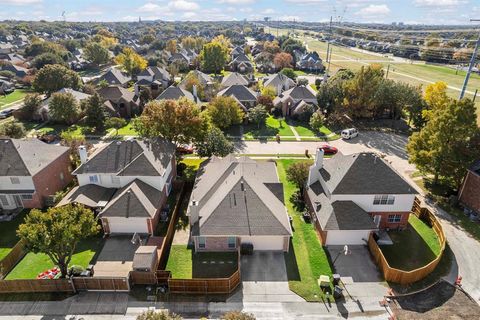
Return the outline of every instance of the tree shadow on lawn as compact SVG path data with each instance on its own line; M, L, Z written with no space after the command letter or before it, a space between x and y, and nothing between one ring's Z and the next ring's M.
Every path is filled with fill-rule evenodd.
M263 124L259 127L255 124L247 124L245 125L244 126L244 135L246 135L251 134L254 138L261 137L266 137L264 136L272 137L279 133L279 129L277 128L272 127L265 125L267 124Z

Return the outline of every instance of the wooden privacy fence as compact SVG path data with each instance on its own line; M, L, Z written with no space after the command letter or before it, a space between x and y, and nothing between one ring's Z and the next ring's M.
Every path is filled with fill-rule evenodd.
M72 278L73 282L73 286L75 290L104 291L130 291L129 278L125 277L117 277L119 278L111 277L76 277Z
M237 288L240 283L240 270L236 270L229 278L217 278L205 279L168 279L169 292L174 293L206 294L228 294L232 292Z
M12 249L0 262L0 279L3 279L15 266L26 254L27 252L25 249L22 241L20 241L16 243L16 244Z
M446 238L442 226L435 216L428 208L420 207L420 201L416 198L412 213L424 221L430 224L435 233L437 234L441 247L439 255L432 261L426 265L422 267L409 271L402 270L391 267L376 242L372 235L369 237L368 244L369 248L376 262L383 274L386 281L390 281L395 283L399 283L403 285L413 283L424 278L434 271L443 256L446 244Z

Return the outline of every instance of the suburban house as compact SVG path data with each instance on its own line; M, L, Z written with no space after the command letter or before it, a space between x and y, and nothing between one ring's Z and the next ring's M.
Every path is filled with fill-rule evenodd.
M469 169L467 173L462 186L459 193L459 200L462 205L468 210L475 212L476 214L480 214L480 160L477 160Z
M172 79L170 74L165 68L156 66L154 67L150 66L137 75L137 81L135 84L135 93L138 95L141 88L147 87L151 90L154 95L159 93L159 91L164 89L168 87L171 83Z
M111 68L111 69L101 76L95 79L93 83L97 85L103 82L105 82L109 85L114 85L126 87L128 84L132 79L128 76L118 69L114 68Z
M3 65L0 65L0 70L3 71L9 71L15 74L15 77L19 78L23 78L29 74L29 70L26 68L16 65L8 63L7 63Z
M79 150L81 164L73 173L77 177L79 186L72 189L66 197L62 200L61 205L71 202L77 202L94 209L99 212L98 217L101 221L105 234L128 233L153 234L156 226L160 219L176 174L175 151L174 145L161 139L147 140L130 139L125 141L114 141L88 156L85 147L81 146Z
M138 97L135 93L128 90L122 87L118 86L110 86L101 88L97 91L100 96L104 101L103 105L110 116L116 117L131 118L134 114L139 114L140 110L140 102Z
M279 95L283 92L292 88L296 86L296 85L295 81L281 73L277 73L263 78L263 86L266 87L271 87L275 89L277 94L278 95Z
M307 104L311 105L318 106L316 95L310 87L301 85L303 86L297 86L285 91L277 96L273 101L274 107L281 110L284 116L289 116L296 115L302 112L304 108Z
M14 91L15 89L15 88L14 84L0 77L0 94L5 95L3 94L8 94Z
M217 96L230 96L236 99L241 105L242 109L249 109L255 106L257 102L257 98L258 94L247 87L242 85L233 85L229 87L218 92Z
M298 69L311 72L322 72L325 68L320 57L317 52L311 52L303 55L297 60L296 65L297 69Z
M188 75L192 75L199 81L200 85L204 86L206 88L213 87L215 83L215 82L211 76L202 72L198 70L191 70ZM180 81L179 87L185 88L187 78L184 78L181 83Z
M258 162L247 157L235 158L232 154L224 158L213 157L202 164L197 176L191 196L187 213L189 217L191 229L191 235L196 251L230 251L237 250L243 244L252 244L255 250L265 250L288 251L292 230L284 202L283 185L279 181L275 162Z
M233 72L229 74L225 76L224 76L221 82L221 87L226 88L224 87L229 87L233 85L238 85L249 86L250 82L250 80L245 76L241 74L236 72Z
M52 97L51 96L47 99L42 101L41 106L34 112L33 116L33 120L42 121L46 121L51 120L50 111L50 107L49 105ZM64 88L59 90L55 93L64 93L71 94L74 98L76 101L79 105L81 101L90 97L90 95L79 91L74 90L70 88Z
M198 102L199 101L197 97L196 97L190 92L184 89L172 85L162 92L156 99L157 100L177 100L184 97L194 102Z
M254 68L252 63L248 57L243 53L239 54L234 58L232 60L229 64L229 68L231 71L243 73L249 73L253 72Z
M324 154L322 149L318 149L314 163L310 168L305 192L306 202L323 245L364 245L372 232L384 229L402 229L407 227L409 215L413 206L416 190L406 181L383 159L375 153L361 153L343 156L340 152L330 159L324 160Z
M47 198L52 196L57 192L62 190L71 182L72 178L70 171L70 153L68 147L50 145L36 139L21 140L17 139L0 139L0 208L6 210L12 210L18 208L41 208L45 205Z

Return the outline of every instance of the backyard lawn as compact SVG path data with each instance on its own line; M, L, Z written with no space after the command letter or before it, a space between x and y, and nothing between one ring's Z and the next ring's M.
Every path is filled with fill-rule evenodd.
M0 222L0 260L2 260L11 250L13 246L17 243L19 239L17 238L16 231L18 227L23 221L26 214L29 210L24 210L11 221L4 221Z
M50 259L47 255L41 253L37 254L30 252L23 258L7 276L5 280L22 279L35 279L39 273L40 273L54 267L54 266ZM70 266L75 265L86 267L94 260L95 254L101 250L104 240L98 236L93 238L87 239L79 243L70 263Z
M322 275L332 275L332 271L329 260L318 238L313 225L304 222L300 212L294 207L291 198L297 190L296 187L286 179L286 169L297 160L276 160L277 168L280 180L283 184L287 208L289 213L293 219L293 226L294 232L289 253L285 255L290 289L294 292L308 301L321 301L322 293L317 283L317 279Z
M18 101L24 98L27 93L29 93L29 91L24 89L18 89L13 92L5 96L6 95L0 95L0 110L7 107L4 106L6 105Z
M440 243L435 231L414 215L410 215L409 222L409 226L406 230L400 231L390 231L389 235L394 243L393 245L384 245L380 247L384 255L391 267L409 271L426 265L437 257L440 252Z

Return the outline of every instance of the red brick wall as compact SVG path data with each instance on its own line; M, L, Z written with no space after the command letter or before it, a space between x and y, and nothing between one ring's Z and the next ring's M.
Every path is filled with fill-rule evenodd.
M470 171L468 171L466 178L462 187L460 196L459 201L465 206L479 213L480 213L480 176Z
M391 229L402 228L406 228L408 224L408 220L410 212L373 212L369 214L373 217L372 218L376 215L380 215L382 216L381 221L379 227L381 229L389 228ZM388 222L388 216L391 215L396 215L398 214L402 215L401 216L401 220L397 223L393 222L392 223Z
M70 162L69 151L66 151L65 153L32 177L35 189L35 192L31 201L23 200L24 208L40 208L44 206L45 197L52 196L57 192L63 190L72 180L72 176L70 170ZM60 177L60 173L63 173L63 181Z
M238 249L236 248L229 248L228 245L228 237L206 237L205 246L205 248L199 248L198 245L198 237L194 238L196 252L197 251L235 251ZM237 248L238 246L238 240L237 238Z

